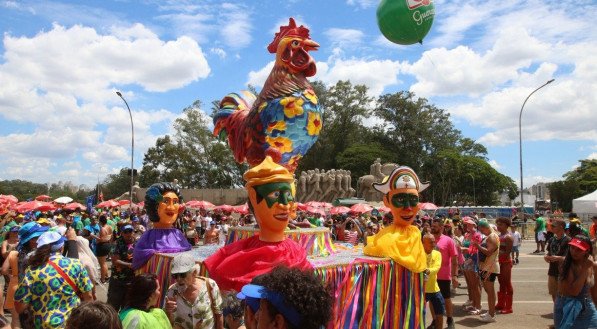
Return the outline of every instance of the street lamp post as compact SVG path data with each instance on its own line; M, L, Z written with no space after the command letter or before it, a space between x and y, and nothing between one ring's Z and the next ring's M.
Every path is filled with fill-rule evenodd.
M131 179L129 195L130 200L129 209L129 218L132 218L133 193L134 179L134 127L133 122L132 113L129 106L127 102L119 91L116 91L116 93L124 102L128 110L130 116L131 126Z
M556 79L551 79L530 93L526 98L521 108L519 116L519 145L520 167L520 191L521 203L520 207L521 213L521 220L524 220L524 208L523 185L523 171L522 148L522 137L521 122L523 110L526 103L531 96L540 89L553 82Z

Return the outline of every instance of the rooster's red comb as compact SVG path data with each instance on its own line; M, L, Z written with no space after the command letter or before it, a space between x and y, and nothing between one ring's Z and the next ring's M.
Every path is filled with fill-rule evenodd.
M296 36L304 38L309 40L309 29L308 29L302 25L297 28L295 21L292 17L289 20L289 26L281 26L279 32L275 34L275 38L274 39L267 48L270 53L276 53L279 42L285 37L290 36Z

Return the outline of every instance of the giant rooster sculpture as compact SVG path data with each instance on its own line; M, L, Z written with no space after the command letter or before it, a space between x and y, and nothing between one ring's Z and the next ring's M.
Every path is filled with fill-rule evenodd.
M307 79L316 74L316 64L308 52L318 48L319 44L310 39L308 29L301 25L297 27L294 19L290 17L288 26L282 26L267 50L276 54L275 64L260 93L256 96L247 91L229 94L221 100L218 111L214 117L214 136L228 136L228 142L234 154L235 160L241 163L246 161L252 167L262 162L268 154L274 161L294 172L300 159L316 141L322 127L322 113L317 97Z

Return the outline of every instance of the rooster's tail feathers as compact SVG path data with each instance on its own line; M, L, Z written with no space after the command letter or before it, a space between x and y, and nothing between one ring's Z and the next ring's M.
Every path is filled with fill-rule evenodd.
M244 90L239 93L231 93L225 96L220 102L218 112L214 116L213 120L214 126L214 135L218 136L222 133L226 133L226 129L228 125L227 120L235 111L249 111L251 108L256 97L252 92Z

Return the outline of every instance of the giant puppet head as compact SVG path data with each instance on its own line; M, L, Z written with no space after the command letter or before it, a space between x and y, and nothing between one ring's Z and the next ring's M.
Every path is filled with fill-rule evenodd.
M270 242L276 242L284 240L285 236L284 232L290 219L295 217L296 205L294 200L295 192L294 176L284 167L274 162L270 156L267 156L260 164L247 171L243 176L246 181L246 187L249 199L249 207L254 214L260 229L260 240Z
M404 226L411 225L420 209L419 202L419 193L428 187L429 183L421 183L416 173L410 167L402 166L393 170L391 174L385 178L383 182L378 184L373 184L373 187L384 194L383 199L384 205L390 209L394 218L394 224L398 226Z
M182 196L180 190L176 185L166 182L168 183L156 183L150 186L145 195L145 208L149 218L153 223L153 228L172 228L180 212L181 212L185 209L182 205Z

